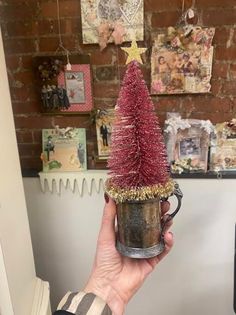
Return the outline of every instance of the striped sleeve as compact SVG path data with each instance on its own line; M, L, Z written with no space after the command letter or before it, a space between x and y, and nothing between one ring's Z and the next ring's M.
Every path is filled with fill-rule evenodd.
M68 292L61 301L58 306L57 311L53 314L56 315L67 315L71 314L80 315L112 315L112 313L108 305L100 298L94 294L93 293L77 292L76 293Z

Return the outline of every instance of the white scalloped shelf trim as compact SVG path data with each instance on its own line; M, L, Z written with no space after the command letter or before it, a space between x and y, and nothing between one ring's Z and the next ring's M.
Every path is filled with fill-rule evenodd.
M60 172L49 173L41 172L39 173L41 188L44 193L48 189L52 194L55 188L58 194L62 193L61 192L62 186L65 188L69 188L74 193L78 192L82 197L84 190L86 184L88 192L91 196L94 186L97 193L99 193L104 187L105 180L107 179L107 171L97 170L89 170L84 172L69 172L59 173Z

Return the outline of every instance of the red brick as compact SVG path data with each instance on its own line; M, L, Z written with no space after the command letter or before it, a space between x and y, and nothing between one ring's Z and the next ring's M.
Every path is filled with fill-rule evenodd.
M219 8L223 8L223 9L227 8L231 8L235 7L235 0L223 0L225 1L219 0L198 0L197 3L197 7L205 9L206 8L214 7Z
M116 58L116 55L113 49L111 49L111 46L110 46L103 51L101 52L97 46L98 45L96 45L93 50L91 54L91 64L96 65L108 65L112 64L113 58Z
M42 151L42 148L40 144L18 144L18 147L19 153L21 157L34 156L38 156L40 159L40 155Z
M215 95L215 96L220 94L222 89L222 81L216 80L211 80L211 88L210 92L214 95Z
M215 113L208 113L207 115L207 119L208 119L214 124L219 123L230 120L235 117L234 116L233 113L222 113L219 112ZM191 118L204 120L206 117L205 113L192 113Z
M56 20L57 16L57 5L56 1L49 1L47 2L42 2L40 8L41 6L41 17L48 18L55 18Z
M230 68L229 75L230 79L235 80L236 80L236 64L230 64Z
M234 25L236 21L236 10L234 9L225 9L224 7L224 10L203 10L202 18L203 20L203 24L207 26L219 26L230 25ZM223 0L222 3L223 5Z
M180 105L180 99L171 97L169 96L160 96L158 99L153 101L155 107L158 113L159 111L161 112L165 111L166 112L179 112L181 108Z
M214 61L213 65L212 74L213 78L218 79L216 78L221 78L225 79L228 78L228 73L229 65L226 63L215 63Z
M194 102L195 112L203 112L208 114L209 113L221 112L224 113L230 112L232 108L232 101L228 98L222 98L224 97L218 98L217 98L209 96L208 97L204 97Z
M59 126L61 128L71 127L80 128L84 128L88 127L91 122L90 119L89 115L81 115L79 116L58 116L54 117L54 124Z
M12 100L13 101L25 102L28 101L33 101L38 99L38 96L36 92L33 87L26 86L26 87L19 88L15 87L11 87L10 89Z
M235 61L236 51L236 46L232 46L228 48L222 47L217 47L217 49L215 51L215 59L217 60L234 61Z
M236 81L228 81L230 82L225 82L223 85L222 93L226 95L232 95L236 96Z
M6 24L7 28L7 32L9 37L22 36L26 37L27 36L31 36L35 35L34 29L32 26L33 22L29 20L27 21L13 21L9 22Z
M166 112L162 112L158 111L157 113L156 111L156 115L157 115L160 126L162 129L164 126L164 125L166 118Z
M39 113L41 108L39 107L41 107L39 102L35 101L19 102L14 102L13 100L12 105L12 106L14 114L26 114Z
M6 64L8 69L14 72L18 72L19 71L32 69L32 56L22 56L6 55Z
M233 98L232 101L233 106L234 118L236 117L236 98Z
M20 39L5 39L4 42L5 54L15 54L28 53L32 53L36 52L35 40L33 39L26 38L22 38Z
M69 0L65 1L61 1L59 2L60 10L60 17L71 17L78 16L79 14L79 1L75 0ZM57 18L57 6L56 2L45 2L41 3L41 13L43 17L50 18Z
M31 71L25 71L23 72L18 72L13 75L14 79L14 80L20 82L24 86L28 85L27 86L34 84L35 84L35 74ZM14 82L13 83L14 85Z
M215 33L213 40L213 44L218 45L222 45L226 46L226 44L230 34L230 29L222 28L216 28Z
M95 100L94 98L94 107L98 109L114 108L115 104L114 100L108 99L100 99L96 98Z
M15 123L16 129L30 129L53 128L53 117L47 116L35 116L15 116Z
M32 132L30 131L22 131L18 130L16 131L17 141L19 143L28 143L26 144L31 143L32 145L33 141Z
M59 45L59 41L58 37L59 36L55 37L40 38L39 44L39 48L40 52L55 52L57 49ZM71 35L69 36L64 36L62 37L63 43L65 48L69 50L75 50L75 40ZM62 52L61 48L58 52Z
M80 18L78 17L74 18L69 19L69 18L61 20L61 30L62 34L70 34L81 33L81 25Z
M95 84L94 82L94 97L103 98L117 98L118 96L119 90L119 86L118 84L100 83L96 82Z
M153 13L152 15L151 26L155 28L172 26L176 24L177 23L180 16L180 12L176 11L171 11L167 12Z
M35 169L39 171L42 169L42 160L41 162L40 157L21 157L20 160L21 168L24 170L30 170Z
M32 18L37 16L38 10L37 5L25 5L25 3L20 3L15 4L12 4L8 5L0 6L0 15L2 18L2 20L7 21L14 20L12 21L21 20L31 20Z
M35 22L35 29L38 34L41 35L58 34L58 24L56 20L39 20Z
M236 30L234 28L233 41L235 45L236 43Z
M180 1L176 0L169 0L168 2L168 6L166 0L145 0L144 3L145 12L155 12L164 11L168 11L168 12L172 10L181 9L181 5Z
M65 1L60 1L60 13L61 17L72 17L80 15L80 6L79 1L75 0L67 0Z
M32 131L33 135L33 142L36 143L40 143L41 145L42 141L42 130L34 130Z

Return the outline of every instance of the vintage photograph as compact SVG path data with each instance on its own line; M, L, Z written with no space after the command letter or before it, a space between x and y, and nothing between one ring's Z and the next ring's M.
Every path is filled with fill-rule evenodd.
M188 138L181 140L179 143L179 154L181 158L184 157L196 156L200 156L201 153L200 140L199 138Z
M211 87L210 82L212 70L213 50L213 46L211 45L214 34L214 29L203 29L199 27L194 27L191 34L188 38L184 38L181 30L170 27L167 32L167 34L159 34L153 47L151 59L151 94L170 94L193 93L204 93L209 92Z
M58 86L65 89L67 93L70 105L68 109L65 110L68 112L89 112L92 110L93 106L92 90L91 83L91 73L89 64L82 64L78 65L73 63L69 72L65 67L65 71L60 72L58 79Z
M96 121L97 144L98 146L98 158L101 159L107 159L109 155L110 151L111 138L112 126L114 119L114 111L115 110L112 109L108 110L100 110L97 112Z
M86 137L86 130L82 128L73 128L70 127L66 128L44 129L42 131L42 143L43 151L41 155L41 159L43 163L43 172L56 172L79 171L83 171L87 169Z
M86 98L85 97L85 91L84 76L83 72L77 72L69 71L65 71L65 80L67 95L68 95L70 104L74 104L85 103Z

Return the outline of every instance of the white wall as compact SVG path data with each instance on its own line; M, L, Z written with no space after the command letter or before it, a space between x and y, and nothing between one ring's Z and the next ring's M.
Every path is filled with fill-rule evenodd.
M0 146L1 150L0 159L0 243L1 247L0 256L0 314L5 315L15 314L18 315L28 315L31 311L36 278L35 273L28 221L19 161L10 97L1 34L0 30L0 93L1 97L0 102Z
M182 210L176 218L173 229L175 236L175 246L172 252L168 257L155 271L129 305L126 314L131 315L188 315L233 315L233 266L234 244L234 227L236 219L236 180L194 180L186 179L178 181L184 193L184 202ZM40 190L39 179L24 178L24 183L37 271L38 275L50 281L53 308L67 290L75 290L82 289L88 277L93 260L104 200L102 192L98 195L95 191L91 197L85 192L83 197L64 189L61 196L47 192L43 194Z

